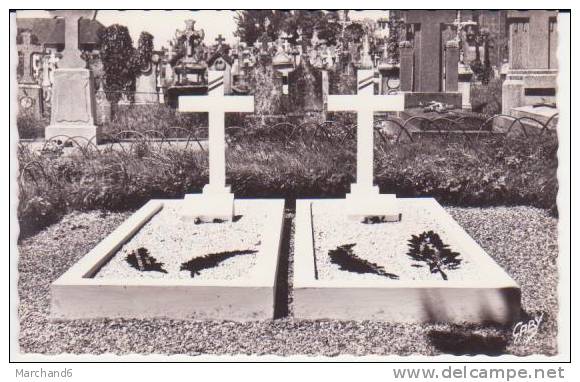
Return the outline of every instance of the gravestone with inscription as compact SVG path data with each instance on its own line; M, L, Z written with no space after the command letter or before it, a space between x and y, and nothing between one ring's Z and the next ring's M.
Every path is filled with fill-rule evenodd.
M62 53L62 57L58 63L59 67L54 73L54 81L52 97L51 124L45 129L45 140L60 136L69 137L82 137L97 143L99 139L100 128L95 124L96 118L95 112L96 108L93 72L86 68L86 63L82 58L79 49L79 22L81 18L93 18L95 11L89 10L60 10L51 12L54 17L65 18L65 47Z

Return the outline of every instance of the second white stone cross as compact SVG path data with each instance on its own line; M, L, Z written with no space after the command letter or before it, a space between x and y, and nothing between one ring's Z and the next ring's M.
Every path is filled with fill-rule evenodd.
M328 111L357 111L357 164L356 183L351 185L351 193L347 195L347 203L346 207L348 215L354 218L364 218L370 216L377 216L386 221L399 221L399 212L396 202L396 195L379 194L379 187L374 185L373 179L374 137L374 112L385 111L404 111L404 94L386 95L374 95L374 70L357 70L357 95L328 95Z
M201 218L203 220L211 220L215 219L230 220L234 217L234 196L231 192L230 187L226 185L225 138L225 112L254 112L254 96L224 96L224 72L209 70L208 75L208 94L200 96L180 96L178 109L182 112L207 112L209 128L209 184L204 186L202 194L190 194L185 197L186 204L183 213L189 216Z

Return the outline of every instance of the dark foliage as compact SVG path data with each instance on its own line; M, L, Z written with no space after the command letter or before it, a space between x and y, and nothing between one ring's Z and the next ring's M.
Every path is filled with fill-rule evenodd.
M44 133L45 127L49 125L50 121L47 117L38 117L31 113L20 113L17 117L17 123L18 135L20 139L35 139L44 137Z
M472 110L475 112L482 113L489 116L502 113L502 90L503 80L499 79L492 79L486 84L479 84L471 83L471 96L470 101L472 105Z
M189 261L182 264L179 270L185 270L190 272L192 279L197 275L200 275L201 270L212 268L216 266L222 262L228 259L236 256L257 253L257 250L241 250L239 251L228 251L217 253L208 254L200 257L196 257Z
M334 250L329 251L328 255L330 256L331 262L339 266L340 270L362 274L367 273L374 274L392 279L398 279L399 276L385 271L383 267L375 263L370 262L357 256L352 249L356 244L347 244L338 247Z
M101 153L52 155L21 147L18 153L20 167L18 212L21 234L25 236L52 223L68 212L100 209L113 211L138 208L151 198L182 198L185 193L199 192L208 179L207 153L168 144L161 147L154 142L126 145L126 150L101 148ZM471 147L461 142L438 140L380 146L378 140L375 159L375 181L383 193L394 193L401 197L430 196L447 205L470 206L525 205L548 209L556 215L557 175L557 137L545 135L540 139L509 137L481 139ZM281 197L290 199L316 197L344 197L354 179L356 148L354 139L329 141L320 134L314 143L307 130L295 133L289 141L280 138L286 131L283 126L275 129L251 129L253 135L227 150L227 179L237 197ZM331 134L342 131L338 125L328 129Z
M117 24L113 24L99 31L99 38L101 42L101 47L100 52L104 73L104 88L107 92L106 95L108 100L115 104L120 100L122 92L129 95L134 91L135 85L135 79L139 69L135 59L136 55L132 40L127 27Z
M459 253L451 251L448 245L443 243L439 235L432 231L424 232L417 236L413 235L409 241L409 250L408 254L413 260L426 263L429 267L431 273L438 273L442 276L443 280L448 280L448 277L444 270L452 270L458 268L462 260L458 259Z
M150 255L148 250L143 247L137 248L137 252L133 251L126 257L126 261L134 268L142 272L151 271L159 272L164 273L168 273L163 267L164 264L157 261L154 257Z

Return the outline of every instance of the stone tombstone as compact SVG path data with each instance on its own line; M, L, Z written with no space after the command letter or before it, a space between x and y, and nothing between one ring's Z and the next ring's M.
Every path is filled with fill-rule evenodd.
M154 104L159 102L157 92L157 73L156 66L150 61L148 67L142 68L139 74L136 79L136 83L135 104Z
M346 202L347 215L355 219L362 219L368 216L377 216L386 221L398 221L400 217L395 195L380 194L378 186L374 186L374 112L384 111L388 112L403 111L405 102L404 94L382 95L374 95L374 88L375 78L373 70L357 70L357 95L328 95L328 111L355 111L357 115L357 146L356 183L351 185L351 193L347 195Z
M208 95L195 95L179 96L178 103L178 110L182 112L207 112L209 127L209 184L204 186L202 194L191 194L185 196L186 205L182 212L184 216L209 221L216 219L225 220L232 220L235 214L234 203L234 196L229 186L226 185L225 138L225 112L254 112L254 96L224 96L224 72L220 71L208 70Z
M512 109L523 106L532 106L539 103L556 102L557 76L558 72L557 55L558 30L557 25L557 11L529 10L531 11L509 11L507 17L509 32L509 69L502 88L502 114L511 114Z
M420 92L443 92L443 66L444 64L442 55L445 38L442 36L447 29L447 25L453 22L456 17L456 11L452 10L411 10L406 12L405 23L412 25L414 32L414 39L413 43L414 53L413 71L414 81L414 87L413 91ZM404 67L401 62L401 69Z
M22 56L22 70L23 72L18 84L18 97L19 113L30 113L36 116L41 116L43 112L43 91L32 74L33 66L33 58L44 51L42 46L32 44L32 34L30 30L25 30L21 33L22 43L17 45L17 50Z
M329 80L328 71L326 70L321 70L321 81L322 91L323 109L322 107L323 113L323 120L326 121L327 119L328 102L329 90Z
M65 46L58 64L59 68L54 71L54 78L51 114L51 124L45 129L45 139L50 139L57 136L81 137L98 143L100 130L95 124L96 120L96 108L94 82L92 71L86 68L86 63L82 58L78 47L79 37L79 19L84 18L92 18L95 12L91 10L60 10L51 12L53 16L64 18L65 22Z
M400 90L404 92L408 92L413 91L413 73L414 51L411 41L403 41L399 43L400 55Z
M446 41L445 48L445 83L444 91L449 92L458 92L458 77L459 55L459 45L458 41L454 40Z

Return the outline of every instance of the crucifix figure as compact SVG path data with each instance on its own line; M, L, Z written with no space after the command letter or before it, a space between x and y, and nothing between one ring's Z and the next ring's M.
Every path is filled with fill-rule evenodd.
M208 70L208 95L192 95L179 97L179 112L207 112L209 127L209 184L204 186L202 194L190 194L185 197L186 205L183 210L184 215L208 221L215 219L232 220L235 214L234 205L234 196L231 192L230 187L226 185L225 142L225 112L254 112L254 96L224 96L224 72Z
M17 50L22 54L23 60L22 65L23 71L23 75L19 83L27 84L31 84L36 82L32 75L32 56L39 53L43 52L43 47L39 45L33 45L31 37L32 34L30 30L24 30L21 34L22 40L22 44L17 44Z
M328 111L357 111L357 159L356 182L351 185L351 193L347 195L347 212L349 216L358 219L373 216L379 217L383 221L399 221L399 211L397 207L395 195L380 194L378 187L374 185L373 179L374 121L374 112L385 111L404 111L404 94L388 95L374 95L374 70L357 70L357 95L328 95Z

